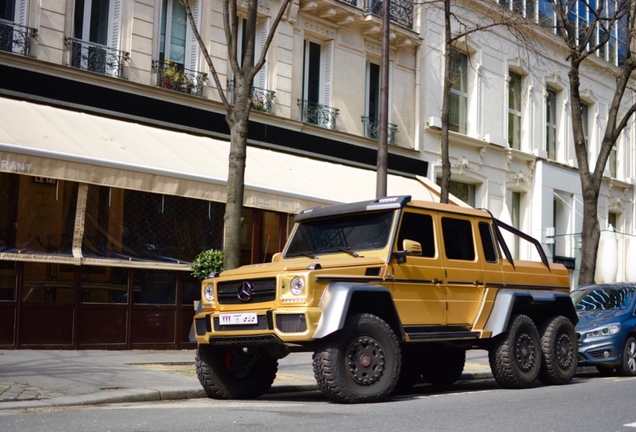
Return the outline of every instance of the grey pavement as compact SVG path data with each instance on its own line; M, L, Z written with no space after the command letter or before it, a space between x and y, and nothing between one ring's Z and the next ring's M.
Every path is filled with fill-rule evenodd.
M152 350L70 350L66 351L46 350L0 350L0 410L132 402L204 398L205 394L196 378L180 375L166 371L171 366L181 365L194 367L195 350L156 351ZM292 353L280 361L277 377L269 393L275 393L317 390L311 364L311 353ZM491 378L486 351L468 351L466 365L462 379ZM149 365L161 365L165 367L149 367Z

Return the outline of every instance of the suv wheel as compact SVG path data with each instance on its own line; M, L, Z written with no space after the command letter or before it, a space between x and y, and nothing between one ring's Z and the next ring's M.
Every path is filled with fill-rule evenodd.
M504 388L527 388L532 386L539 373L541 361L541 354L538 330L533 321L527 315L519 314L511 318L507 332L499 337L496 343L489 351L489 360L492 372L497 382Z
M401 355L397 338L389 325L377 316L369 314L358 314L348 318L342 330L318 343L313 356L313 369L316 380L323 393L332 401L344 403L364 403L381 401L387 398L395 388L400 373Z
M195 363L198 379L209 397L216 399L251 399L262 395L270 388L276 376L279 361L261 348L251 347L198 345L195 358Z
M542 362L539 374L539 379L543 384L557 385L566 384L570 382L576 371L578 359L578 345L574 328L569 319L564 316L557 316L547 321L542 328L541 335Z

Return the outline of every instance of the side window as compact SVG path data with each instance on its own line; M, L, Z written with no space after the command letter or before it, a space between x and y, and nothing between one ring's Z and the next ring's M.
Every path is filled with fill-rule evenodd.
M442 225L444 244L447 258L451 259L471 261L475 260L475 250L471 222L467 220L444 217L442 220Z
M479 222L479 231L485 259L488 262L495 263L498 261L494 243L491 228L489 223L483 222Z
M435 244L435 240L433 228L433 221L431 215L418 214L414 213L404 213L398 238L397 250L402 250L403 240L408 239L416 241L421 244L423 257L436 257Z

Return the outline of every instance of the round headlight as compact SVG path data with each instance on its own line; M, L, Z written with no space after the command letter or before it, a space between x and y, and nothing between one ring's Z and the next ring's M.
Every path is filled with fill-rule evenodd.
M300 277L294 277L291 282L290 286L290 290L293 295L298 296L304 293L305 284L304 279Z
M214 288L213 284L207 284L204 289L204 298L210 303L214 301Z

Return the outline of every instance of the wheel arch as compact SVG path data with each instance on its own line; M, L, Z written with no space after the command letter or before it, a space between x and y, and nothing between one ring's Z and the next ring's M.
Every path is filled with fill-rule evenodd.
M499 291L495 299L494 304L484 329L492 332L490 337L494 337L506 331L510 319L513 314L523 314L527 315L534 320L537 325L546 319L553 316L563 315L569 319L573 325L577 325L578 319L577 314L569 294L563 292L542 290L529 290L521 291L505 289Z
M322 309L322 316L312 338L317 339L325 337L343 328L347 315L359 313L369 313L377 316L385 321L392 329L400 341L404 336L403 329L389 289L381 285L359 284L353 284L341 282L337 282L329 285L325 290L318 306Z

